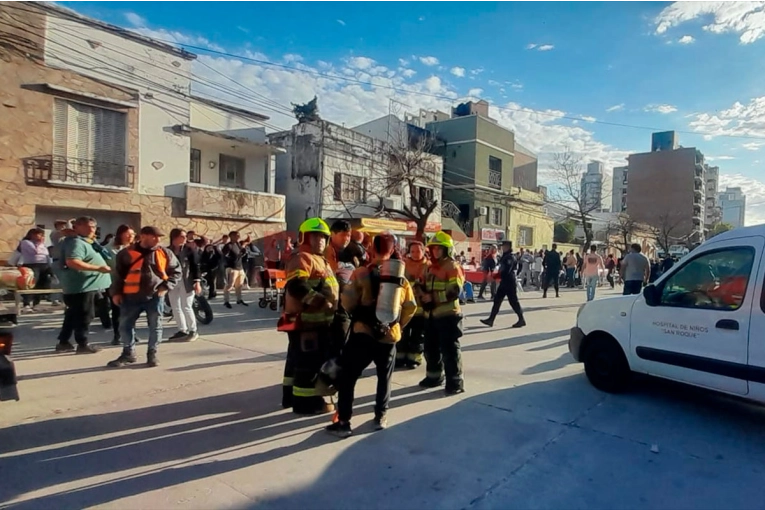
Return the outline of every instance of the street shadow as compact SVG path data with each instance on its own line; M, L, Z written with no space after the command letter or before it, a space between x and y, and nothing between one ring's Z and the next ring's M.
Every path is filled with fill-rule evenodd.
M462 352L498 349L548 340L569 334L569 330L560 330L558 331L537 333L514 337L496 340L487 342L464 345L461 348ZM483 332L489 331L486 327Z
M572 356L569 352L565 352L557 358L553 360L546 361L525 369L522 371L522 375L532 375L557 370L575 362Z
M371 435L351 444L309 487L285 491L247 507L251 510L295 508L307 509L404 508L452 509L457 508L577 508L581 509L652 508L761 508L761 479L765 461L752 454L752 464L736 462L742 452L753 447L757 453L765 452L765 409L704 391L684 391L656 379L630 394L606 397L589 386L582 374L500 390L460 401L451 407L392 426L383 433ZM611 417L630 419L634 429L611 435L588 427L585 420L593 409L604 411L597 418L611 421ZM653 454L642 437L663 438L672 427L688 438L681 449ZM702 458L692 449L693 443L706 443L717 434L729 437L731 428L736 431L737 439ZM641 414L644 410L653 415L672 415L672 421L658 423ZM700 419L707 421L703 430L697 426ZM699 477L715 483L698 484Z
M535 347L527 349L527 352L537 352L552 349L563 346L567 346L569 342L569 338L555 342L543 346Z
M224 361L219 361L181 366L167 369L168 371L175 372L183 372L213 368L218 368L226 366L230 366L246 364L252 364L279 361L285 359L287 353L280 353L278 354L266 354L261 356Z
M543 306L524 306L524 300L521 299L520 302L524 312L525 313L536 311L579 308L583 303L566 304ZM509 314L514 314L514 313L505 299L503 302L502 308L498 314L498 316ZM478 313L462 314L466 317L471 317L475 316L488 317L489 311L488 310Z
M12 468L14 483L7 483L8 475L0 486L0 508L80 508L99 505L143 492L163 488L264 462L325 444L331 439L325 434L312 435L297 445L273 448L234 462L212 462L213 457L277 441L290 436L305 433L305 428L316 427L319 432L330 421L330 415L300 417L280 408L281 385L123 411L32 422L6 428L2 437L13 439L0 441L0 475ZM159 468L138 476L127 475L116 479L12 505L7 502L25 494L79 480L167 462L178 462L180 466L169 469ZM424 391L418 387L393 388L394 405L398 407L442 397L442 392ZM374 395L365 395L355 399L355 409L363 413L374 403ZM199 456L194 466L185 465L183 460Z

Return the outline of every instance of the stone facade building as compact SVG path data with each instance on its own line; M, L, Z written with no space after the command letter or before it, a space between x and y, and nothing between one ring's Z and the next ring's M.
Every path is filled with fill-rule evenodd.
M190 90L190 64L195 55L116 27L78 15L52 4L0 3L0 145L0 258L6 258L29 228L39 226L50 231L54 220L86 215L96 217L103 237L123 222L135 227L152 224L166 230L177 226L215 237L230 230L240 230L257 238L284 230L284 197L273 193L273 150L265 141L265 134L253 131L265 117L202 99L196 102L206 113L225 120L218 126L196 125ZM204 165L209 171L217 167L219 179L195 180ZM195 143L215 146L204 158L195 158Z

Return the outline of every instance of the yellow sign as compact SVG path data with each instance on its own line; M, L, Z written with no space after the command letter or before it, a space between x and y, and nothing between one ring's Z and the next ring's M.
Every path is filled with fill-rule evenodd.
M362 230L371 232L396 231L407 231L407 222L394 220L375 218L362 218L361 221Z

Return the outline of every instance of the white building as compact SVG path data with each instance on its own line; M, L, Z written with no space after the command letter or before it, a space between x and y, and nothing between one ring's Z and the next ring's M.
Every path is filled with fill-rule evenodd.
M400 210L411 205L409 185L391 186L392 178L391 146L386 142L389 127L386 119L370 129L380 138L324 121L297 123L291 130L269 135L269 140L274 146L283 147L287 153L276 156L276 192L287 196L286 217L288 231L296 231L300 223L310 217L354 219L385 217L401 221L402 225L392 230L405 230L406 218L399 214L391 214L389 210ZM416 186L416 192L437 201L439 205L430 218L431 223L440 222L442 159L434 155L428 155L432 177L427 184ZM401 127L397 124L392 129L396 132Z
M628 168L629 166L623 166L613 168L612 187L612 206L611 211L617 213L626 211L627 201Z
M704 218L705 228L709 230L713 229L715 225L719 224L721 220L721 210L718 203L719 183L719 167L715 167L707 166L705 170L706 185L705 204Z
M603 163L598 161L592 161L587 166L587 171L582 175L581 182L581 195L582 199L586 205L587 210L594 211L604 211L609 212L611 209L611 191L612 183L610 178L606 172Z
M745 226L746 204L746 197L740 187L727 187L725 191L718 194L719 206L722 212L721 217L722 222L730 224L735 228Z
M192 99L190 71L195 55L156 40L78 14L52 3L0 3L0 13L8 23L0 24L0 36L11 47L20 40L18 51L11 51L0 76L3 103L19 106L0 109L0 125L13 128L2 133L17 138L0 145L0 177L19 192L0 207L0 216L16 215L11 238L18 240L17 233L37 225L50 231L54 220L86 215L95 217L104 236L123 222L136 228L150 223L166 230L176 226L217 237L225 231L246 228L255 239L284 229L284 197L273 194L273 149L266 144L262 124L267 117L203 98ZM35 42L23 44L19 29ZM0 254L8 247L0 241Z

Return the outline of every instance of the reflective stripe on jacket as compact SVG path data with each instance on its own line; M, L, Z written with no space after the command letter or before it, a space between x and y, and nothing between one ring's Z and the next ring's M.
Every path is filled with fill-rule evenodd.
M425 317L441 317L462 314L459 302L459 296L465 281L464 273L462 267L449 257L432 263L426 270L422 282L423 292L430 294L433 300L433 308L424 312Z
M145 261L145 256L141 253L133 248L129 248L125 250L129 253L131 259L130 268L124 281L122 294L138 294L141 289L142 268ZM154 254L158 276L164 281L168 281L167 270L168 261L166 252L162 249L158 249L153 252Z
M338 282L331 268L323 256L310 253L307 249L301 247L301 251L293 255L286 264L287 289L285 295L285 313L299 316L302 329L313 329L331 324L339 301L339 287ZM309 290L303 297L292 295L290 282L297 281ZM331 306L314 306L310 304L318 295L322 295Z

